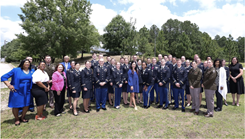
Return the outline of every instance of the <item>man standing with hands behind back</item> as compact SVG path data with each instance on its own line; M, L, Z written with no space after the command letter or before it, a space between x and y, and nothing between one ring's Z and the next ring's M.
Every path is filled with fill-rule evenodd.
M51 63L51 56L47 55L44 60L45 60L46 64L44 71L48 74L50 80L49 81L50 88L51 88L52 84L52 74L53 74L55 69L55 65ZM53 92L51 89L48 91L49 99L48 98L49 102L49 106L52 108L54 108L54 97ZM44 108L45 110L46 106L46 104Z

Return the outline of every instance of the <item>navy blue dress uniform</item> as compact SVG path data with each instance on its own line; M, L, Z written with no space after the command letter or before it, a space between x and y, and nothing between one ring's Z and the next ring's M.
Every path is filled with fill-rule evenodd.
M183 63L182 61L181 66L186 67L186 63L184 61Z
M98 66L99 64L99 62L98 61L93 59L92 61L91 59L91 69L94 70L94 68ZM94 102L95 100L95 90L93 88L92 98L91 96L91 101Z
M146 68L144 71L142 68L142 73L141 75L143 83L143 88L146 87L147 87L147 91L143 90L143 95L144 105L143 103L144 107L145 108L151 107L150 106L150 101L149 103L150 97L150 93L153 88L154 84L154 81L152 77L152 70L150 68Z
M112 73L113 82L113 86L115 94L114 101L114 107L120 106L121 95L122 91L122 87L119 87L120 84L123 85L123 80L124 76L123 71L122 69L117 70L119 69L115 68Z
M81 72L76 70L72 70L74 71L70 71L69 75L70 73L69 78L71 87L70 87L72 92L71 96L73 97L71 98L78 98L80 97L81 87L81 81L82 83L81 78ZM73 91L76 91L76 93L73 93Z
M141 76L142 72L142 67L141 66L139 67L138 65L137 69L138 67L137 71L138 71L139 85L139 93L142 93L143 91L143 81Z
M123 76L124 74L123 78L124 76L123 81L124 83L123 84L122 92L127 92L127 85L129 84L124 82L126 81L128 81L128 72L130 65L128 64L126 65L125 63L123 67L122 66L123 70Z
M116 67L114 65L110 65L109 64L108 69L110 69L110 73L111 77L109 78L108 89L108 93L114 94L114 91L113 86L110 85L110 83L113 83L113 71L114 71Z
M66 73L67 79L67 87L68 85L67 92L67 97L72 97L71 84L70 80L71 82L70 77L71 79L70 75L71 77L71 72L72 72L76 69L69 68L71 69L67 69Z
M151 103L154 102L154 89L156 93L156 104L160 103L159 102L159 96L158 89L157 76L157 72L159 68L159 67L156 63L155 65L151 64L150 70L151 68L153 75L152 73L152 77L154 81L154 86L152 90L151 89L150 98Z
M157 74L157 79L158 87L158 91L160 95L160 105L157 107L159 108L163 106L163 102L165 102L165 104L164 109L168 108L169 101L168 98L168 92L170 77L170 70L168 66L164 66L163 68L162 66L158 69ZM164 84L161 86L158 84L160 83Z
M110 72L106 66L98 66L94 69L93 73L94 72L95 85L95 89L96 105L97 113L101 107L102 107L103 110L106 110L106 103L108 87L108 84L110 76ZM105 82L105 85L103 86L100 85L101 82ZM102 103L102 106L101 105L100 107L100 103Z
M91 59L91 69L93 69L99 65L99 62L98 61L93 59L92 61Z
M186 81L186 87L185 89L186 95L188 95L186 94L190 95L189 82L188 77ZM189 73L189 72L192 67L190 65L189 67L185 67L185 68L187 72L187 78Z
M184 91L186 86L187 72L185 68L181 66L182 67L178 67L174 68L172 75L173 83L173 91L175 103L174 110L178 108L179 106L179 94L181 95L182 101L182 112L186 111L185 110L184 104L185 100L184 97ZM179 83L180 85L180 87L178 87L177 88L176 83Z
M85 67L82 71L81 76L82 84L81 82L82 90L82 97L83 99L87 99L91 98L93 94L93 90L94 78L93 69L89 68L91 69L89 69ZM87 88L87 91L84 91L84 88Z

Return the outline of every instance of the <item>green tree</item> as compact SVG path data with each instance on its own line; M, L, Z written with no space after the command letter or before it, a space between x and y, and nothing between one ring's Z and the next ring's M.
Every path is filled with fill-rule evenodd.
M162 30L161 30L158 35L156 41L157 45L156 43L156 55L161 54L168 54L168 48L169 48L168 44L168 40L165 39L165 36Z
M233 39L233 38L229 33L229 37L227 39L224 50L227 55L227 57L230 61L231 59L231 57L236 56L237 56L238 50L237 44Z
M21 34L17 35L21 42L24 49L31 51L33 55L39 55L40 59L44 58L44 56L48 54L56 58L60 58L66 55L69 55L73 57L77 57L77 51L86 50L93 45L99 45L98 40L94 41L94 33L98 34L94 27L91 24L90 20L90 15L92 11L90 2L86 0L29 0L21 9L23 14L19 14L19 16L22 21L20 25L25 31L25 35Z
M117 15L117 16L113 18L109 24L104 28L103 41L104 46L102 46L106 49L109 49L109 51L115 53L115 54L119 54L122 52L123 56L125 54L127 46L129 40L125 40L123 43L123 40L128 38L130 34L131 29L130 31L131 24L126 22L124 18L120 15Z
M244 50L245 44L245 37L238 37L237 39L238 53L238 59L241 61L245 61L244 54L245 56L245 48Z
M188 36L184 33L183 33L177 37L176 41L175 41L171 44L171 48L176 50L171 54L173 54L177 57L186 56L188 58L192 56L192 54L191 56L193 50L191 48L191 42Z
M138 48L139 52L141 52L143 56L143 58L144 60L144 57L151 56L154 54L152 45L150 45L149 41L150 33L149 35L149 31L145 26L143 27L139 30Z

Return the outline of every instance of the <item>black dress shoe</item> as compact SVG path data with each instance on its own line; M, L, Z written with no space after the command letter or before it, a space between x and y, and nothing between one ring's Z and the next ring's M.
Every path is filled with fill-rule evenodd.
M176 110L178 108L174 107L173 106L172 110Z
M104 110L108 110L106 108L102 108Z
M161 105L159 105L155 108L162 108L164 106Z
M182 112L185 112L185 109L182 109Z
M150 108L150 106L147 106L147 108Z
M222 111L222 109L220 108L218 108L214 110L217 111L215 112Z
M160 103L158 102L155 103L156 105Z
M96 112L99 112L100 110L101 109L96 109Z
M168 106L165 106L161 109L168 109Z

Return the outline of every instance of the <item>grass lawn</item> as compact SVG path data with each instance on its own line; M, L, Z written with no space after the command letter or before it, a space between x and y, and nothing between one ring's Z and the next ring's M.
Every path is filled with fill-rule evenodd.
M55 117L53 109L48 108L44 115L47 115L47 119L40 121L34 121L35 112L28 112L26 118L29 119L29 123L23 123L19 126L14 126L14 118L11 110L6 110L1 112L1 137L4 138L244 138L244 95L241 96L240 103L240 107L230 105L232 101L231 94L228 94L228 101L229 106L223 106L223 112L215 112L213 118L207 118L203 116L202 112L207 109L201 108L201 112L197 117L192 113L188 112L190 107L186 108L186 112L182 113L179 109L175 111L171 110L172 106L167 110L153 108L157 105L153 105L147 110L139 106L137 111L127 106L121 105L121 109L118 110L111 107L107 106L107 111L96 112L94 102L92 105L92 111L88 114L82 112L82 100L79 101L80 112L78 116L73 116L71 112L68 109L68 103L64 104L67 112L60 117ZM202 104L205 103L203 98Z

